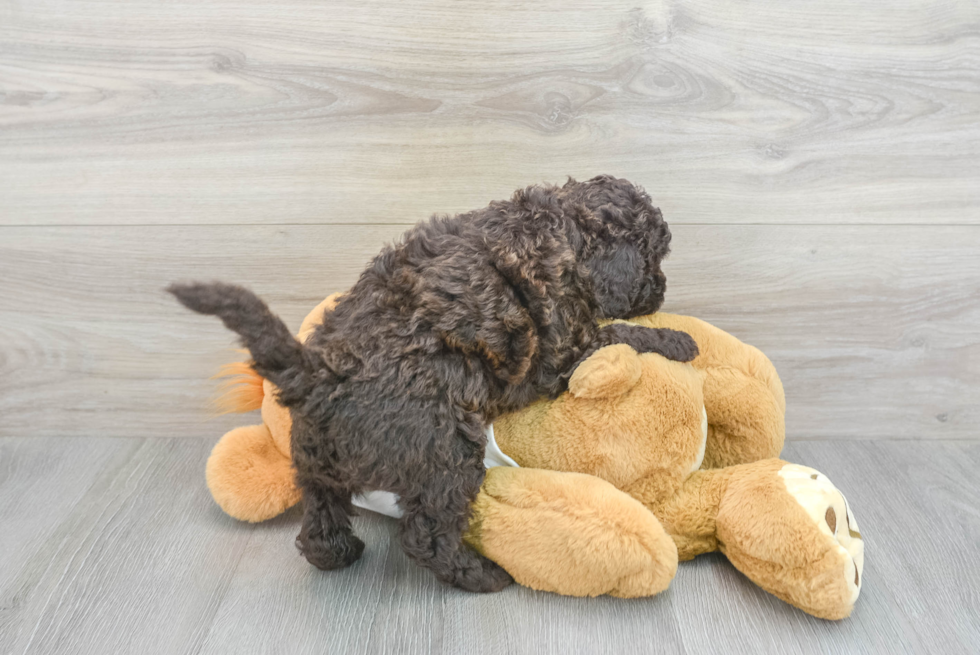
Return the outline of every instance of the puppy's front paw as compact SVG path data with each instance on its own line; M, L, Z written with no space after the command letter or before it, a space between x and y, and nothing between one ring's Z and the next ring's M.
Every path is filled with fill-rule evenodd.
M689 362L695 359L699 353L699 349L695 340L688 334L684 332L668 329L662 329L663 338L662 343L652 352L657 352L668 359L680 362Z

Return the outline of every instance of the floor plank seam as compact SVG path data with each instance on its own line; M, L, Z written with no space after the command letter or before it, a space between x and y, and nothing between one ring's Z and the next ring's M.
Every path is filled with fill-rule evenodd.
M61 584L77 560L79 550L74 551L66 562L65 567L57 583L53 585L51 590L38 615L38 620L24 649L25 654L29 651L53 598L59 592L63 592L55 607L55 614L64 606L64 593L67 587L69 589L84 569L84 564L88 559L99 540L93 538L85 554L81 557L81 563L66 585ZM82 545L100 524L105 513L109 507L109 503L105 503L96 519L90 525L91 529L86 531L84 537L79 541ZM86 498L99 479L97 477L82 496L80 496L79 503ZM127 482L139 471L140 465L129 474L123 484L123 492ZM141 465L144 471L148 471L152 460ZM136 456L141 447L137 447L129 458L131 459ZM116 507L112 515L113 516L119 512L120 508Z
M249 535L242 546L241 551L230 572L225 583L222 587L218 601L215 606L210 618L207 630L203 632L200 642L197 647L193 652L194 655L200 655L214 628L216 619L227 598L230 589L238 573L245 554L256 533L254 524L248 525L250 531Z

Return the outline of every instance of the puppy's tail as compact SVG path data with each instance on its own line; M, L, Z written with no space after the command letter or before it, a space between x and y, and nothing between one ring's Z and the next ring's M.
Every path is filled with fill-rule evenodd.
M279 399L286 407L300 403L312 389L316 374L313 360L299 341L295 339L281 319L273 313L261 299L249 290L239 286L217 282L201 283L172 284L167 290L185 306L199 313L218 316L227 328L237 333L252 356L254 369L259 375L272 381L279 389Z

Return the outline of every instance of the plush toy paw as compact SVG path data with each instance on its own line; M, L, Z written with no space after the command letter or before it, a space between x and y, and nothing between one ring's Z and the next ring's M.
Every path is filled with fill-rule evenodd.
M765 460L739 467L722 499L717 518L717 532L721 549L736 567L761 587L785 601L819 618L840 619L849 615L860 592L863 570L863 544L856 521L843 496L826 477L813 469L776 460Z
M825 475L811 468L788 463L779 472L779 476L784 480L787 490L806 512L810 519L825 536L836 545L836 549L842 556L835 569L835 574L844 580L848 591L850 604L855 602L860 592L864 558L864 544L855 518L844 496Z
M520 584L539 590L575 596L595 596L605 594L627 598L653 595L667 588L676 573L678 550L659 522L647 508L609 483L589 475L524 468L498 467L489 469L483 486L473 505L473 516L466 540L476 551L503 566Z

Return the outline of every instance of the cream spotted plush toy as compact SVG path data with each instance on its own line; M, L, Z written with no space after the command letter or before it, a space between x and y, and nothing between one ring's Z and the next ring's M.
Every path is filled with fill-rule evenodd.
M521 585L574 596L646 597L666 589L674 577L678 562L719 550L751 581L783 600L819 618L840 619L849 615L862 587L863 542L854 516L842 493L819 471L777 459L784 441L784 393L774 367L761 352L699 319L661 313L630 321L642 325L683 330L696 339L701 353L692 363L675 363L655 354L638 354L626 345L614 345L599 350L575 371L566 394L499 418L488 432L488 474L474 503L467 543L505 568ZM232 430L217 443L207 466L208 484L216 501L229 515L252 522L273 518L300 500L289 463L289 413L276 403L273 386L242 364L228 369L241 383L226 397L235 411L262 408L263 424ZM299 336L303 339L335 304L334 295L319 305L305 320ZM355 499L361 506L397 516L397 497Z

